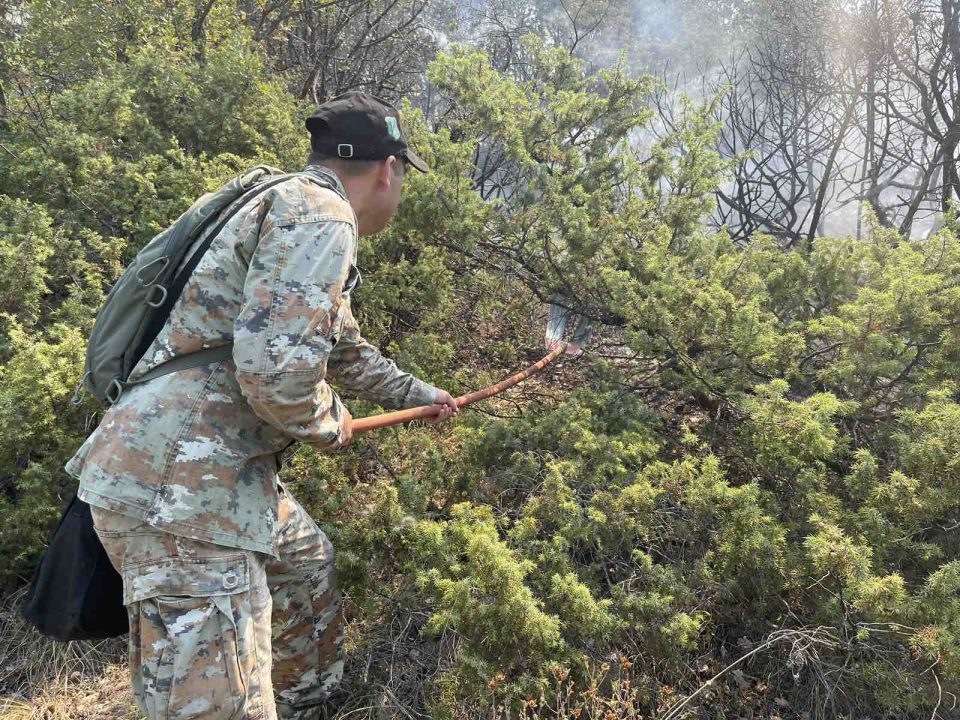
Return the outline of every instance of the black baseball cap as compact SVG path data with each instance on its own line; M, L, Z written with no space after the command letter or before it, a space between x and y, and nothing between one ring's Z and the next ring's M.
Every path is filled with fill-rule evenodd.
M398 156L423 173L430 169L423 160L410 149L400 126L399 113L393 105L371 94L350 91L322 104L306 119L305 124L311 135L311 144L313 151L327 156L345 159L368 160L384 159L391 155Z

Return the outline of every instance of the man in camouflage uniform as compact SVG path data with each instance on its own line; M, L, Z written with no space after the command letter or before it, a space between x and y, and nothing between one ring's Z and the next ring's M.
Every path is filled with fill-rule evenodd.
M278 481L279 455L296 440L328 452L349 443L353 419L329 384L392 408L436 404L438 422L458 411L451 395L404 372L363 339L350 309L350 295L361 283L355 264L358 237L381 231L398 206L405 163L428 170L403 139L396 109L370 95L350 93L320 106L307 120L313 149L307 168L324 186L297 176L249 200L216 237L192 275L162 331L129 376L132 381L172 358L233 342L232 359L169 374L127 388L66 467L80 482L79 498L90 504L99 537L121 575L130 621L130 662L136 699L148 718L315 718L342 676L342 616L329 539Z

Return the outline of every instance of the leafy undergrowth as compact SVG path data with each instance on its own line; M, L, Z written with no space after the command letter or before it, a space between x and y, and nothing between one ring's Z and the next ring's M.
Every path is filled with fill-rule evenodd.
M487 706L448 705L444 710L458 720L521 718L528 720L602 718L606 720L647 717L637 709L648 703L653 692L658 710L655 717L665 720L688 717L692 709L737 708L743 717L801 718L805 715L791 712L788 701L772 692L771 684L750 674L750 658L777 644L787 649L792 662L803 663L816 655L816 647L831 645L830 634L820 631L806 633L793 631L773 632L765 644L749 649L717 671L706 661L697 670L703 681L697 693L682 698L670 686L654 686L647 675L624 655L615 654L607 661L590 664L585 685L574 681L569 670L558 665L551 669L552 684L518 708L495 702ZM0 720L142 720L131 695L122 639L100 642L60 643L41 636L23 621L16 609L23 596L22 591L8 597L0 608ZM423 701L423 685L444 663L444 657L455 657L458 639L450 633L434 644L418 637L417 612L404 611L374 624L353 618L348 625L347 669L342 686L323 711L324 720L423 717L416 709ZM506 679L500 672L487 685L492 692ZM348 602L347 613L350 618L356 609Z

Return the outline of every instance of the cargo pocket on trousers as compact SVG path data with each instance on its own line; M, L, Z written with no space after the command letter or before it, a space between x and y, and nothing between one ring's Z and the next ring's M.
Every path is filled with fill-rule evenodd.
M141 584L131 583L136 595L131 607L131 643L135 636L138 647L131 647L131 669L134 673L134 687L149 716L174 720L230 718L244 707L250 676L244 672L245 663L242 648L250 643L242 638L242 629L250 629L250 587L245 562L230 558L220 558L205 562L186 562L169 558L148 568L140 567Z

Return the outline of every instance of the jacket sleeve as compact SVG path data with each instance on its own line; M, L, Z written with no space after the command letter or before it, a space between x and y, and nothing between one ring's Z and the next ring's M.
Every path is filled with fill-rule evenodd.
M258 416L290 437L322 450L336 447L341 441L344 406L325 380L328 357L333 346L332 322L341 303L341 293L356 246L356 230L349 221L305 217L302 221L289 222L272 217L269 212L262 225L259 240L251 258L244 283L242 302L235 324L233 357L237 368L237 380L246 399Z
M342 317L338 319L339 336L336 344L329 357L329 378L338 387L350 394L392 409L406 408L432 404L436 396L435 387L398 368L395 362L383 356L377 348L367 342L360 334L359 328L350 308L348 295L340 308Z

